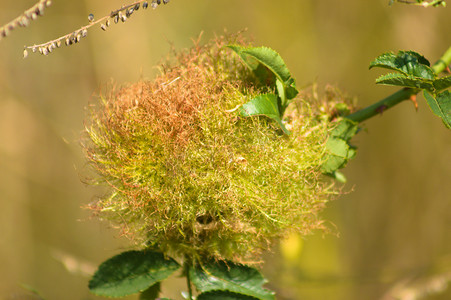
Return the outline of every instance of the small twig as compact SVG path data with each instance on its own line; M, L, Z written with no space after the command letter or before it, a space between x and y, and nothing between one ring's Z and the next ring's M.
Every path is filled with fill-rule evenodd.
M63 43L67 46L80 42L82 38L87 37L88 29L100 23L100 28L105 31L113 22L117 24L119 21L124 22L136 11L141 7L147 9L149 1L143 0L139 0L127 5L125 5L120 8L113 11L108 15L94 21L94 16L92 13L87 17L90 23L72 32L50 41L40 44L35 44L31 46L24 46L24 58L28 56L28 50L31 50L33 53L38 52L44 55L47 55L55 49L60 47ZM150 6L154 9L158 7L161 3L166 4L170 1L168 0L152 0Z
M419 6L428 7L432 6L433 7L442 6L446 6L446 2L443 0L432 0L428 1L424 0L417 0L413 1L405 0L396 0L396 3L397 2L407 4L415 5ZM395 0L390 0L388 5L392 5L395 1Z
M188 299L191 300L193 299L192 285L189 271L191 266L192 262L188 257L185 257L184 268L184 275L186 276L186 280L188 291Z
M40 1L27 10L22 14L11 21L0 27L0 41L9 35L11 31L18 27L27 27L31 21L36 20L38 16L42 16L46 7L48 7L52 4L52 0L40 0Z

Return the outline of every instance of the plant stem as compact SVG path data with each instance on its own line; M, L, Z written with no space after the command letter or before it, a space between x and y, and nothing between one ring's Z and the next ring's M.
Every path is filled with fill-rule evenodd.
M346 116L346 118L359 123L364 121L376 115L380 115L381 114L388 109L398 104L403 101L408 99L420 91L418 89L404 88L391 95L377 102L350 115Z
M432 68L436 74L439 74L449 67L448 66L451 64L451 47L447 49L447 50L443 55L432 67Z
M405 100L411 99L411 97L417 94L421 90L417 89L408 88L404 88L373 104L354 113L347 116L346 118L359 123L364 121L376 115L378 115L390 108L396 105ZM439 74L449 67L447 65L451 64L451 46L436 63L432 67L432 68L436 74Z
M192 300L193 298L192 288L189 271L191 263L191 260L190 260L186 258L184 264L184 273L186 277L187 281L188 292L189 300Z

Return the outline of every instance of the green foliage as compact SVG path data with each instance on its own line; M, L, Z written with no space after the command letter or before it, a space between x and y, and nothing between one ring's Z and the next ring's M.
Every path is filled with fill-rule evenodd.
M227 46L237 53L262 84L277 92L278 119L274 117L275 110L272 108L268 115L267 104L267 100L263 101L260 99L252 103L252 114L245 112L242 116L257 115L265 115L276 120L284 132L288 134L288 130L284 126L281 120L287 107L292 99L299 93L295 85L295 81L292 77L285 63L279 54L272 49L265 47L251 47L247 48L237 45Z
M289 132L286 128L282 121L278 107L277 96L273 94L260 94L247 103L243 104L240 111L240 115L244 117L262 115L270 118L276 121L282 129L284 133L289 134Z
M429 80L418 79L418 78L412 76L401 74L390 73L385 75L381 75L375 82L379 84L390 85L413 88L429 90L433 90L434 88L433 82Z
M245 265L238 264L228 261L223 261L217 262L209 261L190 269L190 276L198 291L206 294L199 299L213 299L210 292L219 291L223 291L235 293L240 295L233 298L234 294L223 293L219 293L221 299L248 299L252 297L263 300L275 300L274 293L262 287L266 281L258 270ZM247 296L243 298L242 295Z
M139 294L139 300L153 300L157 299L160 293L161 289L161 283L159 282L157 282Z
M199 300L252 300L259 299L254 297L253 297L226 291L214 291L210 292L206 292L199 295L196 299Z
M358 123L352 121L343 117L337 124L330 136L326 144L327 153L325 162L323 163L322 168L323 173L327 174L340 181L344 181L346 180L342 174L338 172L338 169L344 168L349 160L355 157L356 153L356 148L350 144L350 140L358 131Z
M396 71L399 73L391 73L380 76L375 82L379 84L391 85L415 89L423 90L428 104L433 112L442 119L445 125L450 128L451 99L448 91L442 92L441 91L451 86L451 76L439 77L430 66L429 61L420 54L412 51L399 51L398 54L390 53L383 54L376 58L370 65L370 69L374 67L379 67Z
M113 257L101 264L89 283L89 288L92 293L100 296L117 297L121 297L148 290L144 293L148 296L153 293L158 293L158 282L165 279L181 267L175 260L169 258L165 258L163 254L150 251L128 251ZM152 298L142 298L146 300Z
M374 67L379 67L393 70L398 71L406 75L410 75L414 77L422 78L431 80L435 78L435 73L430 67L429 61L422 55L412 51L399 51L397 55L391 52L382 54L370 63L370 69Z
M449 91L445 91L439 94L435 97L428 92L424 90L424 96L427 101L429 106L435 115L441 118L447 128L451 129L451 94Z

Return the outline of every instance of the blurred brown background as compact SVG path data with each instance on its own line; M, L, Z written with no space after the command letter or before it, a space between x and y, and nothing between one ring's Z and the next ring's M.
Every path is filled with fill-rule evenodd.
M256 45L268 45L280 52L300 86L314 82L335 84L352 96L356 96L363 107L397 90L373 84L380 71L368 71L369 62L384 51L403 49L415 50L434 61L451 45L451 7L426 9L401 5L388 6L388 0L367 1L267 0L250 1L236 0L175 0L155 10L139 11L124 24L114 25L106 33L95 27L80 44L57 50L47 57L35 54L23 60L22 53L23 46L47 41L68 33L87 23L87 15L92 12L98 18L127 3L117 0L54 0L43 16L25 29L18 28L0 44L0 299L35 299L23 285L36 290L46 299L99 299L89 294L87 287L88 277L83 275L104 260L128 248L130 244L106 225L90 219L90 213L80 207L94 200L99 191L81 183L87 172L79 144L86 107L100 88L113 79L119 84L153 77L157 71L155 67L173 43L176 48L189 46L202 30L204 41L225 29L231 32L247 28ZM357 157L344 171L349 180L344 190L352 191L329 205L323 216L336 226L339 236L317 234L301 241L294 239L283 245L296 255L282 256L277 249L268 257L263 269L279 299L404 299L451 299L451 288L445 285L451 278L451 136L439 119L432 115L424 100L419 96L419 112L407 102L365 123L366 130L353 139L359 149ZM33 0L1 0L0 24L6 23L34 4ZM184 284L174 277L163 289L166 296L182 299L173 285Z

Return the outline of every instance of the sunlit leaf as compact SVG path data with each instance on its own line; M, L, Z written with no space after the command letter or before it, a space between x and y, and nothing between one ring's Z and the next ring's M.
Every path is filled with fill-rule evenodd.
M291 78L291 75L281 56L277 52L270 48L266 47L252 47L246 48L241 46L235 45L231 45L227 47L229 47L240 56L243 60L252 70L256 69L259 63L263 65L269 69L280 80L285 83Z
M438 91L440 91L449 88L451 85L451 76L446 76L448 77L444 77L437 79L433 82L434 88Z
M274 300L275 297L273 292L262 287L267 282L258 270L245 265L237 264L229 261L225 262L221 261L219 262L211 261L203 264L202 266L198 265L190 269L190 276L194 284L199 292L204 293L216 291L226 291L252 297L262 300ZM222 298L225 299L250 299L248 298ZM209 300L213 298L205 298Z
M254 297L253 297L235 293L224 291L215 291L211 292L208 292L198 295L197 300L252 300L259 299Z
M385 53L376 58L373 62L370 63L370 69L374 67L379 67L394 70L402 73L403 74L426 79L431 80L435 79L435 75L434 71L430 67L430 63L425 57L418 53L411 51L399 51L397 55L391 52L389 53Z
M298 93L295 82L282 58L277 52L270 48L264 47L250 47L248 48L237 45L230 45L229 47L240 56L245 63L254 73L260 81L262 83L271 87L275 85L281 101L280 105L281 115L283 115L283 113L288 104L288 101L294 98ZM266 70L269 70L271 74L267 74ZM275 80L271 77L274 76Z
M256 97L250 101L242 105L240 112L240 115L244 117L255 116L265 116L270 118L276 121L282 129L284 133L288 134L290 133L285 127L281 119L278 105L277 96L273 94L261 94Z
M158 282L156 283L140 293L139 298L139 300L155 300L158 298L161 288L161 284L162 283Z
M165 279L181 267L177 262L169 258L165 258L163 254L150 251L128 251L120 254L109 259L100 265L98 269L89 283L89 288L91 292L97 295L111 297L121 297L140 292L145 290L160 281Z
M416 88L421 89L425 89L430 91L434 91L433 81L415 77L409 76L402 74L390 73L381 76L375 80L377 84L390 85L404 87Z
M326 143L326 161L322 164L321 169L323 173L330 175L342 182L346 181L344 175L336 171L345 166L349 160L355 157L357 149L349 144L349 140L358 132L358 124L346 118L339 121L339 122L329 137Z
M441 118L447 128L451 129L451 94L449 91L445 91L439 94L435 98L429 93L425 90L424 95L426 99L429 106L433 112L435 114Z

